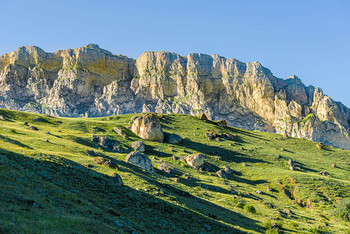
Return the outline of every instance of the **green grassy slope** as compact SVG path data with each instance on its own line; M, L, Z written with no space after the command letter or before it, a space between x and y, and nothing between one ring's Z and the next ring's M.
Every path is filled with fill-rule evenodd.
M62 118L5 110L0 110L0 115L4 116L6 120L0 120L0 233L16 232L41 233L76 233L151 232L234 233L239 232L260 233L274 231L267 228L276 223L286 233L304 232L320 233L324 232L337 233L349 233L350 223L340 219L333 214L334 206L340 200L350 195L350 152L326 146L323 150L316 149L314 142L301 139L289 138L276 134L248 131L234 128L224 129L211 122L206 122L192 116L175 114L165 115L161 120L163 130L166 134L175 133L186 139L179 145L146 141L146 152L155 167L165 162L174 166L178 172L176 176L170 177L158 171L153 175L125 162L126 154L132 151L131 145L134 140L141 140L126 128L134 115L113 116L108 118ZM214 173L197 170L178 160L173 160L172 156L183 156L198 152L204 154L207 163L218 170L224 166L230 166L234 171L226 180L219 177ZM91 141L93 134L100 136L107 136L119 142L124 149L124 153L115 153L99 147ZM203 138L205 132L212 129L216 132L225 132L238 135L235 140L214 141ZM118 164L119 169L113 169L103 165L94 164L92 157L87 154L87 150L94 150L98 156L102 156ZM109 176L114 172L118 173L124 181L124 186L115 186ZM112 131L115 126L123 127L129 136L127 141ZM300 170L292 171L287 168L288 159L297 160ZM38 131L29 130L24 121L38 128ZM322 176L319 171L327 171L331 176ZM39 122L32 120L38 116L45 121ZM91 164L93 168L87 168L85 164ZM255 207L256 213L252 212L251 206ZM261 190L263 194L258 194L255 190ZM96 131L93 127L101 128Z

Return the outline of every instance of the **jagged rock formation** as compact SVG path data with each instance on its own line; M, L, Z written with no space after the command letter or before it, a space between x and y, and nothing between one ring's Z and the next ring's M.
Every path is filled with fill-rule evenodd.
M339 102L335 102L318 88L312 86L306 87L296 75L284 80L274 77L272 73L258 62L244 63L234 59L227 59L219 56L193 53L185 57L169 52L145 52L136 60L120 55L116 55L91 44L77 49L60 50L54 53L47 53L37 47L20 47L17 51L2 55L0 59L0 107L10 109L64 116L102 116L135 112L184 113L195 115L203 112L212 120L225 119L229 125L241 128L283 133L296 137L302 137L350 150L350 109Z

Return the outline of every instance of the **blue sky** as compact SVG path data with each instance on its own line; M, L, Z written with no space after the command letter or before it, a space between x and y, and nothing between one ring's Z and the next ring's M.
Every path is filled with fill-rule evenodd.
M93 43L116 54L123 54L136 59L143 51L150 50L175 52L184 55L194 52L220 55L229 58L235 58L245 62L259 61L273 72L275 76L282 78L295 74L307 85L319 86L334 99L342 102L350 108L350 1L344 0L315 1L311 0L276 1L250 0L218 0L214 1L200 0L155 1L149 0L140 1L126 0L101 0L97 1L81 0L44 0L40 1L0 0L0 54L13 51L23 45L36 45L49 52L61 49L74 48Z

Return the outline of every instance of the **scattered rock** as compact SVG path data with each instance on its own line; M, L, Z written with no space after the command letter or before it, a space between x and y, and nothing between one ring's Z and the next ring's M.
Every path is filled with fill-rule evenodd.
M242 166L245 166L243 167L247 166L247 163L243 163Z
M91 130L98 131L102 131L104 130L99 127L95 126L91 128L93 129Z
M94 157L93 160L94 163L101 165L105 162L105 159L102 157Z
M185 162L187 161L183 158L185 157L180 156L179 159L181 162Z
M136 165L150 172L154 172L154 168L150 159L145 155L141 153L134 151L132 152L126 156L126 162Z
M173 182L179 183L180 182L179 178L171 178L175 181Z
M221 157L220 156L216 156L215 159L217 160L221 160Z
M43 119L39 117L35 117L37 118L33 118L33 121L38 122L43 122Z
M200 113L198 116L199 119L204 120L208 120L207 116L203 113Z
M120 135L124 138L122 139L126 139L127 141L128 137L127 134L120 128L119 127L115 127L114 129L113 127L113 131L119 135Z
M51 133L50 132L46 132L46 134L50 135Z
M221 137L227 140L234 140L236 136L236 135L231 134L227 133L223 133L222 132Z
M166 141L171 144L179 144L182 140L182 139L179 135L173 134L171 134L166 137Z
M111 120L111 117L109 116L106 117L107 120Z
M285 148L281 148L281 151L286 151L286 149Z
M87 154L90 156L96 156L96 153L92 150L87 150Z
M159 170L167 174L172 175L175 173L174 167L171 165L166 163L162 163L162 164L158 166L158 170Z
M107 137L100 137L93 135L92 141L95 143L96 143L103 147L112 151L119 152L117 153L122 153L122 148L113 140Z
M220 141L219 142L224 140L220 139L222 138L216 138L216 141Z
M324 176L329 176L330 174L328 172L324 171L320 171L319 173Z
M263 192L260 190L256 190L257 195L258 194L262 194Z
M216 176L217 175L221 178L225 179L229 179L228 178L224 170L220 170L216 172Z
M270 208L274 208L276 207L269 202L266 202L264 203L262 203Z
M46 142L49 142L48 138L47 140L46 138Z
M108 167L114 169L118 168L119 169L117 164L114 163L109 160L105 160L103 163L103 165Z
M132 148L135 150L133 151L145 152L145 146L143 142L141 141L136 141L132 143Z
M217 123L218 126L221 127L227 128L225 127L227 127L227 123L226 120L219 120Z
M296 162L294 160L290 159L288 162L288 166L290 170L295 170L295 166Z
M6 120L6 118L2 115L0 115L0 120Z
M332 164L331 167L336 168L336 164Z
M133 116L131 119L131 121L135 121L135 119L139 116Z
M116 173L112 173L110 176L115 185L123 185L123 181L121 177Z
M202 171L212 172L216 172L216 171L213 167L206 163L203 164L203 165L198 168Z
M28 122L24 122L23 124L27 126L28 126Z
M131 131L140 137L144 139L149 140L163 142L164 138L164 136L160 122L158 116L154 113L147 113L144 115L140 116L136 118L132 126Z
M224 172L228 175L233 173L233 170L228 166L224 166Z
M38 128L34 126L29 126L28 129L31 130L38 131Z
M82 165L88 168L93 168L93 165L89 164L84 164Z
M317 143L319 144L316 144L316 148L321 149L325 148L323 147L325 146L321 143Z
M178 160L179 158L177 156L173 155L172 158L174 161Z
M187 164L193 167L194 168L198 168L204 164L204 159L203 155L199 153L195 153L195 154L188 155L184 158Z

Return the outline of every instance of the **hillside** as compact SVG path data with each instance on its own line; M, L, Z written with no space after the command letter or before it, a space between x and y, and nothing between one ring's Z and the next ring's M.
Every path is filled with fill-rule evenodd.
M139 112L175 113L196 115L203 112L212 120L225 119L230 126L251 130L258 130L282 134L286 133L291 136L320 142L340 148L350 149L350 109L323 93L322 89L311 86L305 86L299 78L293 75L285 79L275 77L271 71L257 62L246 63L235 59L227 59L221 56L192 53L187 56L182 56L176 53L160 51L156 52L144 52L137 60L121 55L116 55L93 44L78 48L61 50L50 54L35 46L24 46L11 53L0 56L0 108L70 117L79 117L83 116L98 117Z
M171 175L157 169L154 174L125 162L126 155L132 151L132 142L141 140L129 130L131 118L142 114L131 114L94 118L68 118L6 110L1 109L0 132L0 233L26 232L31 233L114 233L148 232L169 233L248 233L275 232L279 229L286 233L349 233L350 223L343 220L334 213L335 207L342 200L350 195L350 151L325 146L321 149L316 148L316 142L265 132L251 131L230 127L219 127L215 121L205 121L193 116L182 114L165 114L159 117L165 135L173 133L180 135L183 139L179 145L144 140L147 155L155 168L164 162L173 165L175 172ZM204 161L214 172L195 170L179 158L194 153L204 154ZM117 153L101 147L92 141L92 135L105 136L116 141L122 148L123 153ZM217 134L224 133L232 134L234 139L209 140L203 136L211 131ZM225 180L214 173L228 165L233 171ZM122 178L124 185L117 185L111 176L114 172ZM127 138L117 134L112 130L117 126L126 133ZM290 170L287 164L290 159L296 161L296 170ZM97 164L96 157L103 157L110 164Z

